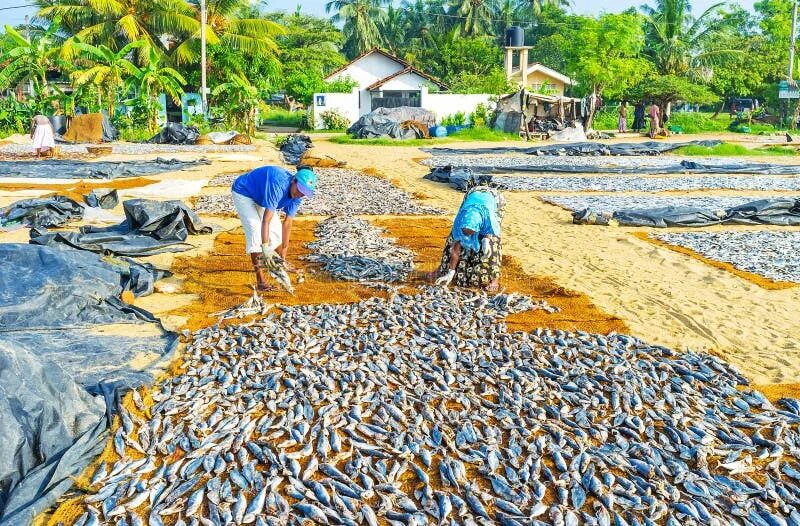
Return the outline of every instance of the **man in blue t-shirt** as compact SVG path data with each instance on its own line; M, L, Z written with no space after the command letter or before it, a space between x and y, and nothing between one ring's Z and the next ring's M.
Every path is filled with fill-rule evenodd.
M267 284L261 257L263 255L268 265L273 265L280 259L285 260L289 244L292 223L303 197L313 197L316 189L317 175L308 167L299 167L295 175L282 168L275 166L263 166L237 177L232 186L233 203L242 222L245 235L247 251L250 255L255 271L259 290L265 291L274 289ZM278 214L279 210L286 213L282 225Z

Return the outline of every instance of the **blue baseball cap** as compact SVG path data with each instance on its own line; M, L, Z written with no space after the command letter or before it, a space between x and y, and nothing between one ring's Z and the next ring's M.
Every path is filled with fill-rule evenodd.
M317 183L317 175L309 168L302 168L297 170L296 176L297 186L299 190L304 196L313 197L315 194Z

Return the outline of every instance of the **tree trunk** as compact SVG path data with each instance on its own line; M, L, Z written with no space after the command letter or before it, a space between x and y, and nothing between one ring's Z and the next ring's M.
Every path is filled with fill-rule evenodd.
M711 119L716 119L720 113L724 110L725 104L725 98L723 98L723 99L719 106L715 112L712 116Z

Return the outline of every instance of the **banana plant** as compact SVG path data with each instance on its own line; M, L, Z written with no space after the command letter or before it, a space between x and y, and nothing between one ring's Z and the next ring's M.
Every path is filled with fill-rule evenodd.
M95 85L105 98L109 115L112 119L115 114L118 92L124 86L127 79L141 74L141 70L130 60L133 51L147 45L146 40L139 40L128 44L116 52L104 45L95 46L84 42L76 40L70 43L73 49L77 50L79 59L87 63L87 68L79 69L72 74L72 82L75 87L79 87L89 84Z
M212 96L217 106L223 113L227 124L235 128L241 128L243 132L249 135L254 135L255 129L256 116L258 109L264 105L257 88L241 75L232 74L229 82L216 86L212 92Z
M126 84L126 92L134 91L137 95L133 103L144 107L148 117L148 128L150 132L155 132L158 126L158 112L160 108L158 101L158 96L162 92L172 99L176 104L180 104L181 98L184 93L183 87L186 83L185 79L179 72L172 68L163 65L163 56L151 47L147 63L129 78Z
M5 45L0 50L0 89L12 88L22 83L30 82L33 88L33 94L37 97L48 94L47 71L57 65L59 47L57 43L57 35L60 25L59 19L55 19L44 32L27 38L9 25L5 25Z

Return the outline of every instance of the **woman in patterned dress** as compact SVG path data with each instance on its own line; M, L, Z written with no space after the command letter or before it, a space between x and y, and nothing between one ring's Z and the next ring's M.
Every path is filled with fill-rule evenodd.
M498 290L502 255L501 250L501 230L500 226L505 200L497 190L486 186L477 186L467 193L457 214L450 234L446 242L440 266L434 274L437 285L447 286L452 283L462 287L483 287L490 293Z

